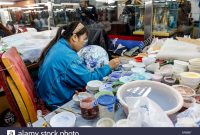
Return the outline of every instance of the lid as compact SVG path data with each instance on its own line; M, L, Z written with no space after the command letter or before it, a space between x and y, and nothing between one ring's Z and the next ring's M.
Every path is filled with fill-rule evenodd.
M98 104L102 105L103 106L107 106L115 103L116 102L116 98L113 96L107 95L104 95L100 96L97 100Z

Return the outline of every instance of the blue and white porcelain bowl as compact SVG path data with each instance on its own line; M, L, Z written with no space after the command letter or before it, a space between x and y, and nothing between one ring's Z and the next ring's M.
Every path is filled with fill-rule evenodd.
M109 58L107 53L102 47L95 45L90 45L88 46L87 46L81 49L78 53L79 57L83 60L89 70L92 71L96 68L98 68L104 66L104 65L109 63Z

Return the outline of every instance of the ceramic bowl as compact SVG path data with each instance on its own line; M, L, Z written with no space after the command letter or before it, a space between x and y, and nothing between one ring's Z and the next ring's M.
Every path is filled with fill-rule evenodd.
M152 89L151 90L151 92L146 96L156 103L166 112L166 114L170 115L175 113L181 109L183 105L183 98L181 94L175 89L172 87L162 83L153 81L133 81L135 82L130 82L121 86L118 90L117 93L117 97L123 108L126 114L128 115L128 107L124 99L125 99L126 95L129 96L131 96L127 90L129 90L133 88L140 87L142 90L144 87ZM130 95L127 95L128 94Z
M192 89L196 89L199 85L199 83L186 82L182 80L179 80L180 84L183 85L191 87Z
M103 84L101 81L97 80L94 80L87 83L87 89L90 91L98 91L100 86L104 85Z
M115 127L128 127L128 124L127 119L122 119L118 121L117 121L115 125Z
M150 80L154 81L161 82L163 78L164 77L160 74L153 74L152 77L152 79Z
M104 83L99 89L99 91L108 91L112 92L112 82L106 82L108 83Z
M170 77L166 76L165 78L164 76L164 83L171 86L172 85L174 85L176 81L176 78L172 77Z
M79 127L86 127L84 128L93 127L88 125L84 125Z
M97 121L96 127L113 127L115 125L115 121L110 118L101 118L101 119Z
M160 71L163 76L171 76L172 75L174 70L174 66L169 64L167 65L165 65L160 68Z
M174 67L181 69L184 71L187 71L188 69L188 67L189 63L182 61L178 60L174 60Z
M155 63L148 65L146 68L146 70L154 73L158 70L159 70L160 66L159 63Z
M189 68L192 69L196 70L200 70L200 65L196 66L198 65L189 65Z
M75 125L76 117L73 113L65 111L66 112L62 112L55 115L50 119L50 123L51 127L74 127Z
M127 63L130 64L133 66L135 65L133 64L137 63L133 60L131 60Z
M121 76L122 76L122 72L120 71L115 71L113 72L109 75L110 82L111 81L118 81Z
M136 62L134 65L134 67L144 68L145 66L145 64L143 63Z
M142 58L142 61L146 66L152 64L156 62L156 59L152 57L146 57Z
M197 84L195 83L200 83L200 74L199 73L191 72L184 72L180 74L180 80L181 80L187 83L192 83Z
M190 67L190 64L189 67L189 72L191 72L200 73L200 66L197 70L197 68Z
M146 70L147 69L136 67L134 68L133 68L130 70L134 73L139 73L140 74L145 72Z
M123 64L122 66L125 71L130 71L133 66L134 65L128 64Z
M103 90L104 91L101 91L97 93L96 93L94 97L96 98L94 99L99 99L97 98L103 95L107 95L114 96L114 94L112 92Z
M196 58L189 60L189 62L192 66L193 65L199 66L200 64L200 58Z
M173 85L172 87L176 89L176 90L180 92L183 97L190 97L195 95L196 94L195 90L194 90L190 87L183 85Z
M119 81L123 83L127 83L132 81L132 78L129 76L124 76L120 78Z
M192 97L185 97L183 98L184 100L184 104L182 105L186 108L187 108L191 107L195 102L196 104L196 99Z
M200 104L200 95L198 94L193 97L196 99L196 103L199 104Z
M123 64L128 64L129 63L129 59L127 58L120 57L120 63Z

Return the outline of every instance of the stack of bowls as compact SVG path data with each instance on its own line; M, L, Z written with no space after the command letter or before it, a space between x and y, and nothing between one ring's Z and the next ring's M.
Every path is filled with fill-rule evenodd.
M88 81L86 88L89 93L94 95L95 94L99 91L99 89L103 84L101 81L97 80L93 80L89 82Z
M180 74L180 83L181 85L185 85L190 87L194 89L195 89L199 86L200 82L200 74L199 73L191 72L184 72Z
M191 72L195 72L200 73L200 58L197 58L189 60L190 65L189 66L189 71Z
M174 60L174 70L185 72L188 71L188 67L189 63L182 61L178 60Z
M196 95L195 89L194 91L192 88L191 88L187 86L181 85L173 85L173 89L174 88L179 92L181 92L179 93L183 96L184 102L183 106L186 108L188 108L192 106L196 101L195 98L192 97Z

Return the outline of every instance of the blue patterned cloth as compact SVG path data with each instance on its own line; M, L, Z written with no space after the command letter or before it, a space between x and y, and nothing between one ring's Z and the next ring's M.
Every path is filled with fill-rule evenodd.
M50 50L47 54L41 66L40 67L38 76L37 91L38 96L43 99L43 100L49 108L54 108L53 105L57 105L58 106L62 105L67 102L70 101L75 92L75 90L80 88L84 88L89 81L94 80L100 80L104 77L111 73L111 68L107 65L105 65L99 68L96 68L93 72L89 71L85 64L84 63L77 54L71 47L64 39L60 39Z

